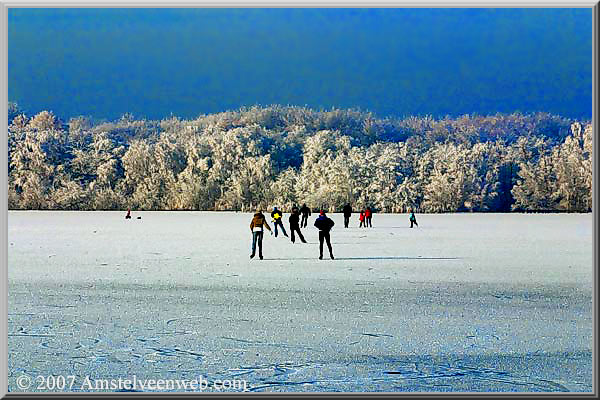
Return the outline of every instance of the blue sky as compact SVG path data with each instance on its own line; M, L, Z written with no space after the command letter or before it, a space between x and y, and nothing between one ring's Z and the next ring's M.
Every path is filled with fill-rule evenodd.
M361 108L382 116L482 114L543 111L575 118L592 118L592 10L583 8L529 9L104 9L11 9L8 16L8 97L31 114L48 108L63 119L84 114L100 119L114 119L129 111L139 118L159 119L173 114L185 118L257 104L282 104L305 105L314 108Z

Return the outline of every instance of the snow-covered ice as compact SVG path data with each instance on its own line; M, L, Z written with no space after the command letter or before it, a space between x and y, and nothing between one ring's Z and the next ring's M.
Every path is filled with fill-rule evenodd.
M125 212L70 212L10 211L8 220L9 334L9 390L20 391L15 382L19 376L74 375L77 381L73 391L85 376L100 379L137 377L155 379L244 379L251 391L433 391L592 391L592 315L593 279L591 214L473 214L417 215L419 228L409 229L408 215L374 214L372 228L358 228L358 215L353 216L350 229L344 229L341 214L331 215L336 223L331 235L336 260L318 260L318 236L311 217L304 233L309 244L292 244L288 238L264 235L264 260L250 259L250 213L206 212L133 212L133 220L124 220Z

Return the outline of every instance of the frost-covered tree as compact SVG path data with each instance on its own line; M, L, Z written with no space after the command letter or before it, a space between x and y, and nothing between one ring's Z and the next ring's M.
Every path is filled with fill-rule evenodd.
M552 166L552 157L548 155L542 155L537 162L521 162L518 174L520 179L513 188L512 191L515 201L513 208L517 210L540 211L550 211L558 209L556 178L555 172Z
M219 200L217 204L219 209L234 210L253 210L258 206L265 207L267 202L271 197L272 168L269 154L264 156L244 158L240 164L233 170L231 175L227 180L225 185L227 189L224 194Z
M572 135L568 136L563 144L554 148L552 155L552 161L556 176L556 193L559 200L559 208L566 211L586 211L590 209L589 201L591 170L591 164L589 161L589 156L586 157L583 129L579 123L572 124Z
M300 203L297 195L296 188L298 179L298 175L294 168L291 167L280 173L272 183L270 189L271 193L271 197L263 207L265 207L271 204L276 205L283 210L290 210L293 205Z
M435 146L425 154L425 164L432 166L427 178L423 179L425 183L424 190L424 199L421 207L421 211L432 212L454 212L472 208L472 195L479 182L474 166L470 163L468 150L461 145L446 144ZM426 168L420 167L421 173L426 173Z
M404 212L413 209L422 212L489 211L590 211L592 206L592 127L590 121L576 121L544 113L522 114L468 115L438 119L432 117L378 118L368 112L338 109L317 111L302 107L272 105L265 107L255 106L184 120L173 116L161 121L137 120L130 113L115 121L95 123L88 117L77 117L64 124L49 110L28 117L18 107L9 105L8 155L9 159L8 199L10 209L122 209L243 210L274 205L287 208L296 203L338 211L347 201L357 208L369 206L381 211Z

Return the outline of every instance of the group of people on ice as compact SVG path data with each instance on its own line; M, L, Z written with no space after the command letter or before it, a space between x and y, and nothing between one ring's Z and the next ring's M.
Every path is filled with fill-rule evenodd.
M372 227L372 218L373 212L369 206L365 209L361 209L359 216L359 227ZM347 204L343 207L344 223L345 228L348 228L349 222L353 211L350 205L351 204Z
M258 246L259 258L263 260L262 249L262 242L265 228L277 237L280 229L285 237L289 237L282 222L283 216L283 212L274 206L271 216L274 227L274 232L273 232L260 208L254 215L250 224L250 229L252 233L252 251L250 258L254 258ZM294 244L296 239L296 234L302 243L307 243L301 231L308 223L308 218L311 214L311 209L304 204L301 208L293 205L289 219L291 240ZM323 259L323 248L325 242L329 251L330 258L334 259L330 238L330 231L335 224L334 221L327 216L324 210L320 210L319 215L315 220L314 225L319 231L320 254L318 259ZM372 218L373 210L368 207L360 211L359 218L360 223L358 227L372 227ZM349 228L349 223L352 212L351 204L347 204L343 207L344 223L345 228ZM409 219L411 225L411 229L414 225L418 226L414 212L411 211Z
M260 209L255 213L251 222L250 227L252 234L252 253L249 258L254 258L256 254L256 249L258 246L259 258L263 260L262 249L262 243L265 227L272 235L274 230L275 237L277 237L279 228L285 237L289 237L282 222L283 214L276 206L270 214L274 226L273 231L267 221L265 216ZM306 227L308 222L308 217L312 213L305 203L302 208L298 209L298 207L294 206L289 219L291 238L292 243L295 243L296 237L296 233L302 243L307 243L300 229L302 227ZM333 220L327 217L324 211L321 210L319 216L315 221L314 226L319 229L320 255L319 259L323 259L323 244L326 242L331 259L334 259L333 252L330 240L330 231L334 224Z

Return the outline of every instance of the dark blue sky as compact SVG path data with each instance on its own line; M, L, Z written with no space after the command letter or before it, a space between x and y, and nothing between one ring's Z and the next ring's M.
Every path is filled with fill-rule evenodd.
M592 113L592 9L549 9L8 9L8 97L31 114L48 108L64 119L78 115L114 119L129 111L137 117L156 119L173 114L185 118L256 104L284 104L307 105L313 108L358 107L381 116L481 114L544 111L569 117L590 118Z

